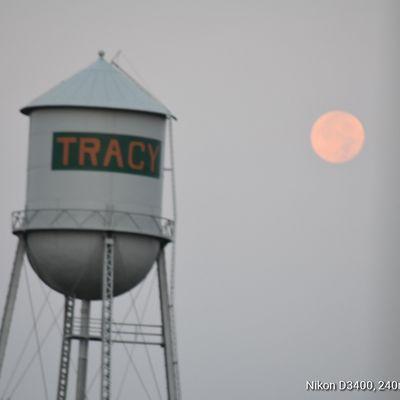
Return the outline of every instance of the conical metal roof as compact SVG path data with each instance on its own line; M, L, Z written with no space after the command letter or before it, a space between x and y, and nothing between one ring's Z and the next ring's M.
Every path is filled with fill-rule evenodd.
M161 103L132 78L117 66L108 62L103 57L105 52L99 52L99 59L95 62L66 80L57 85L21 109L22 113L28 115L35 109L44 108L66 107L83 108L95 108L108 109L127 110L158 114L173 117L170 111Z

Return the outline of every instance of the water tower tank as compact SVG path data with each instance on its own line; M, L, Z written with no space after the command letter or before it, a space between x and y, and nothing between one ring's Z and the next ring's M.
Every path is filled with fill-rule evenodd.
M154 262L162 245L170 238L172 226L170 221L161 218L164 144L167 119L172 117L168 109L159 102L118 67L106 61L103 53L99 53L99 59L90 66L58 85L23 108L21 112L30 116L29 150L26 205L25 211L14 213L14 233L25 235L28 257L33 268L44 282L57 291L83 299L94 300L101 298L104 235L111 232L115 241L114 284L114 295L122 294L135 286L146 276Z

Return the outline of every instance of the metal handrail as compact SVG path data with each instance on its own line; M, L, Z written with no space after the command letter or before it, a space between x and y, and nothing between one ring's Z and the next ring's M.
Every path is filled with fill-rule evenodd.
M130 221L135 228L131 231L141 234L158 236L172 241L174 230L174 221L166 218L142 213L134 213L122 211L108 210L78 209L52 209L38 209L32 210L28 209L12 212L12 230L15 233L39 229L86 229L91 218L99 217L96 221L96 229L107 231L111 230L119 231L115 224L115 220L122 218L126 221ZM46 222L45 227L38 228L31 225L41 216L47 216L52 218ZM56 225L61 218L67 218L69 225L67 228ZM149 225L143 226L143 220L152 225L150 230ZM83 218L79 221L78 214ZM91 230L95 228L87 228Z

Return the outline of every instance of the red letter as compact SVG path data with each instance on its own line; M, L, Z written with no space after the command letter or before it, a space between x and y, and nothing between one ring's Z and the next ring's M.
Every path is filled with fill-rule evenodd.
M123 168L123 162L121 150L119 142L115 139L111 139L108 146L103 163L104 167L108 167L111 161L111 158L114 157L116 158L117 164L119 168Z
M85 137L81 137L79 145L79 165L84 167L85 159L85 154L89 155L90 161L93 166L98 166L98 161L97 156L100 150L101 145L99 138Z
M160 146L158 145L155 150L151 144L152 143L148 143L147 146L149 152L150 160L150 168L152 173L155 173L155 166L156 160L159 154L160 148Z
M139 147L143 153L145 150L145 146L143 142L133 141L129 143L128 165L134 170L143 170L144 166L144 162L143 160L136 164L133 160L133 155L135 147Z
M62 157L62 163L64 166L68 165L69 161L69 145L77 142L77 139L74 137L58 137L57 140L57 142L62 144L63 148Z

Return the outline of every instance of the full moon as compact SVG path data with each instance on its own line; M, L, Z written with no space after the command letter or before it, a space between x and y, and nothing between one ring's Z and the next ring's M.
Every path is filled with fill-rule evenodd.
M317 119L312 128L311 135L311 141L312 147L316 154L324 160L331 163L344 163L350 161L358 155L362 148L364 143L365 137L364 129L362 124L356 117L349 113L342 111L331 111L324 114Z

